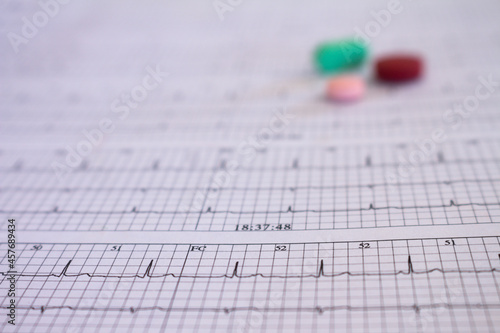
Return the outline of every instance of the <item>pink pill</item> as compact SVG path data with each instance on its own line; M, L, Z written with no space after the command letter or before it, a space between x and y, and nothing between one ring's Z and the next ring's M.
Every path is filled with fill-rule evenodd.
M349 75L344 75L333 78L328 82L327 89L327 95L330 100L344 102L350 101L354 101L360 99L364 95L365 87L364 81L360 77Z

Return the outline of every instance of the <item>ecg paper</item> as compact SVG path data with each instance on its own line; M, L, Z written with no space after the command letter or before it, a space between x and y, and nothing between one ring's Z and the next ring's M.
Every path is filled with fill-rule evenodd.
M358 104L331 104L323 98L326 79L314 74L310 53L320 41L348 36L376 21L371 12L386 9L389 1L314 1L244 1L222 2L232 9L220 14L220 2L183 1L178 3L88 2L59 3L45 23L25 38L22 25L44 9L40 3L3 2L0 16L2 32L0 154L0 211L2 234L0 248L1 332L498 332L500 325L500 107L500 5L494 1L400 1L402 10L370 40L371 58L396 50L417 51L425 61L425 76L418 82L402 86L378 85L367 68L359 72L368 79L367 96ZM26 39L12 46L12 32Z

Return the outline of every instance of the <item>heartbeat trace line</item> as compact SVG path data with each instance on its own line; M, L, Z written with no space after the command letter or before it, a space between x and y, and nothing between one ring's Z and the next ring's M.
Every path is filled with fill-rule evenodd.
M213 167L187 168L169 167L159 168L156 162L151 167L139 168L141 167L127 168L108 168L100 166L89 168L87 164L74 169L73 172L101 172L105 173L112 172L144 172L148 171L169 172L207 172L221 170L225 170L218 165ZM275 168L259 167L239 168L240 171L261 171L272 170L276 171L301 170L316 170L347 169L362 169L375 167L386 168L397 168L400 164L399 162L389 163L380 163L367 165L365 161L364 163L348 165L333 165L329 166L313 165L302 167L297 167L293 165ZM467 159L441 160L431 161L424 163L419 165L430 165L451 164L455 165L460 164L489 163L499 163L500 159L493 158L489 159L483 159L479 160ZM43 168L36 167L24 168L22 162L9 167L1 167L0 172L11 173L25 172L36 173L50 173L54 172L51 167Z
M374 183L372 184L340 185L324 186L290 186L268 187L239 187L235 186L229 187L225 186L221 187L169 187L163 186L141 187L59 187L43 187L29 188L16 186L10 187L0 187L0 192L9 191L34 192L43 192L60 191L64 192L93 191L139 191L143 192L156 191L193 191L202 190L215 192L228 190L231 191L247 191L252 190L256 191L275 190L287 190L291 191L304 190L322 190L348 188L368 188L394 186L396 184L386 183ZM416 186L437 185L441 184L448 185L459 183L485 183L500 182L500 179L460 179L456 180L451 180L420 182L414 182L398 183L397 186Z
M316 274L300 275L268 275L261 273L255 273L244 275L238 273L239 261L236 261L231 274L213 275L188 275L169 273L153 275L154 265L154 260L150 261L143 274L125 275L118 275L85 273L67 273L73 260L69 260L60 273L38 274L29 274L25 273L13 274L9 274L9 272L1 272L0 274L4 276L13 275L19 277L54 277L58 278L65 277L75 277L86 276L90 278L142 278L162 278L166 277L179 278L206 278L211 279L226 278L230 279L237 278L250 278L254 277L269 278L315 278L328 277L332 278L346 275L355 277L360 276L391 276L417 274L429 274L433 272L439 272L443 274L452 273L494 273L498 272L497 268L486 269L482 270L444 270L440 268L436 268L420 271L414 270L411 256L408 256L407 269L393 272L364 272L358 273L347 271L329 274L325 273L323 258L320 262L318 270Z
M233 312L240 311L273 312L314 312L321 314L327 311L336 311L340 310L353 311L377 311L406 310L418 313L423 309L433 309L437 308L452 309L500 309L500 304L465 303L461 304L443 303L432 303L419 305L415 304L411 305L379 306L326 306L304 307L290 307L286 308L272 307L267 307L261 308L253 306L243 307L230 307L208 308L210 307L199 308L193 307L175 308L159 306L139 307L105 307L101 308L97 307L85 307L64 305L56 306L48 306L44 305L40 306L17 306L18 309L31 310L39 310L42 314L46 311L51 310L58 310L65 309L75 311L99 311L106 312L111 311L135 313L141 311L150 311L157 310L167 312L185 312L189 311L200 312L212 312L229 314Z
M376 207L371 203L368 208L336 209L328 209L324 210L312 209L300 209L296 210L289 206L287 210L265 211L243 211L221 210L212 210L210 206L206 210L198 211L159 211L155 210L145 211L138 210L134 206L131 210L113 211L89 211L67 210L61 210L57 207L51 210L29 211L18 211L0 210L0 213L35 214L142 214L222 214L264 214L309 213L324 213L347 212L354 212L376 210L395 209L399 210L412 209L421 209L444 208L474 206L481 206L483 207L500 205L500 203L466 203L458 204L451 200L449 204L435 205L396 206L388 206Z
M88 168L88 165L81 165L73 170L73 172L101 172L105 173L124 172L145 172L149 171L168 172L208 172L220 170L225 170L218 165L213 167L186 168L170 167L159 168L156 162L151 167L117 168L109 168L98 166ZM348 164L323 166L319 165L312 165L304 167L295 167L294 165L279 167L257 167L239 168L240 171L263 171L270 170L279 171L298 170L296 169L305 170L360 169L371 168L395 168L399 167L400 162L371 164L369 166L364 163L346 165ZM460 159L441 161L437 160L419 164L421 165L434 165L451 164L455 165L460 164L489 163L499 163L500 159L493 158L489 159L474 160L470 159ZM34 173L54 173L53 167L41 168L36 167L24 168L21 163L10 167L1 167L0 172L11 173L25 172Z

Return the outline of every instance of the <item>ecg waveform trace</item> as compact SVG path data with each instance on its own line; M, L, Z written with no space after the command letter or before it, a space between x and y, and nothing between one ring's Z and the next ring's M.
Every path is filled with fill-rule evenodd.
M402 148L395 144L388 145L303 148L299 147L269 148L256 154L254 160L241 166L227 177L227 164L239 158L235 149L212 148L164 149L109 149L101 153L97 152L89 158L84 169L73 170L64 185L33 173L39 165L44 165L54 151L48 151L14 163L21 169L10 168L9 177L0 180L0 215L14 215L24 220L19 230L48 231L97 231L110 230L133 231L243 231L262 224L289 224L291 230L317 230L348 229L429 225L445 225L497 223L500 216L500 165L495 157L500 146L498 141L473 140L447 142L427 160L422 162L413 174L399 177L395 183L386 176L397 171L400 164L399 156L407 156L411 151L411 147ZM123 161L120 166L109 167L108 158ZM137 179L133 184L122 179ZM112 173L121 177L106 177ZM242 224L250 227L242 230ZM216 179L225 179L222 184Z
M16 265L21 268L17 274L19 290L23 290L18 309L24 315L36 316L38 323L66 329L74 327L88 327L105 316L116 321L118 327L132 319L140 325L149 323L153 329L182 327L186 332L203 323L213 323L215 330L264 328L269 331L277 327L295 327L298 319L304 323L313 321L321 327L362 327L369 323L370 327L397 331L434 326L442 329L458 327L478 328L475 319L484 317L485 330L499 325L500 303L499 275L500 263L500 243L498 237L470 237L447 239L416 239L380 241L267 244L69 244L58 243L19 244L23 251ZM286 319L284 313L296 313L296 319ZM2 272L2 285L6 280L6 272ZM157 310L163 316L152 316Z
M475 274L484 273L497 273L499 269L495 268L480 270L446 270L439 268L433 268L429 270L414 271L412 262L410 254L408 257L408 269L396 271L392 273L388 272L370 273L369 272L357 273L346 271L334 274L329 274L325 273L324 260L321 258L317 274L301 275L267 275L260 273L256 273L244 275L238 273L239 260L235 262L233 270L230 274L216 275L177 275L174 273L167 273L155 275L151 272L154 270L154 260L150 261L143 274L127 275L112 275L94 274L86 272L74 273L68 273L72 260L69 260L60 273L40 274L30 274L28 273L14 274L7 272L1 272L0 274L4 276L13 275L23 277L55 277L59 278L66 277L76 277L85 276L91 278L139 278L143 279L148 278L162 278L166 277L179 278L191 278L195 279L206 278L210 279L227 278L231 279L236 278L250 278L254 277L269 278L280 278L284 279L291 278L310 278L333 277L346 275L353 276L386 276L399 275L422 274L428 274L434 272L439 272L444 274L449 273L471 273Z

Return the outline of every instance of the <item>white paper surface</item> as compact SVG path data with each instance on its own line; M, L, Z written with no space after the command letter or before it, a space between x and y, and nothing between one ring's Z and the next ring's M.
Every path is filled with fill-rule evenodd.
M2 332L440 332L494 332L500 323L499 255L500 177L499 161L500 43L499 5L495 2L401 1L398 6L385 1L367 4L359 2L190 2L175 4L117 2L60 4L55 2L24 4L5 2L2 9L0 161L1 270ZM367 95L358 104L335 104L324 100L325 77L318 76L311 63L312 50L321 41L353 35L362 30L368 36L371 58L359 74L367 78ZM425 76L417 82L396 87L375 82L370 67L376 56L398 51L418 53L425 62ZM12 300L15 305L15 325L9 324Z

